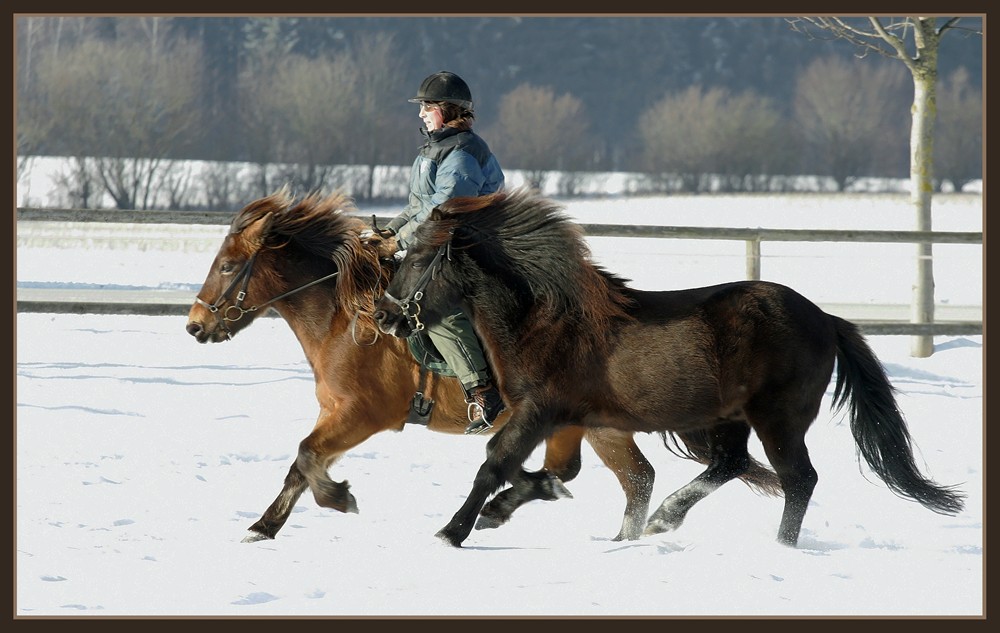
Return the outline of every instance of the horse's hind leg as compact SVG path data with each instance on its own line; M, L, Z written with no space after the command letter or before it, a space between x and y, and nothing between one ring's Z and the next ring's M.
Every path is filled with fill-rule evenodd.
M509 521L514 511L529 501L538 500L552 500L572 496L562 483L571 480L577 476L581 467L581 444L584 433L583 427L566 426L556 431L546 442L546 450L542 469L532 472L522 470L514 474L510 479L511 486L498 493L482 510L476 524L475 529L489 529L498 527ZM487 446L487 451L492 449L493 438Z
M668 496L647 522L644 535L650 535L677 529L683 522L688 512L696 503L716 490L722 485L746 472L749 466L749 455L747 445L750 428L745 422L723 422L711 429L709 441L711 460L706 470L686 485Z
M776 431L769 426L764 428L754 425L768 458L780 479L784 493L784 507L777 538L780 543L790 546L796 545L808 504L818 480L818 476L810 461L804 439L804 431L791 431L787 429Z
M280 493L264 513L260 519L249 528L249 533L242 542L247 543L270 539L274 539L278 531L283 527L296 503L308 486L307 482L298 468L297 464L293 462L284 481L284 485Z
M590 429L586 436L594 451L602 461L616 476L626 497L626 506L621 530L613 541L636 540L641 536L645 525L655 476L655 471L636 444L632 433L606 428Z

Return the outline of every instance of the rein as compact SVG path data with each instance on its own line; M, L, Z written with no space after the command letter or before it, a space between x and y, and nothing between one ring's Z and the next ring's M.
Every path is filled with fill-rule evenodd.
M421 310L419 302L424 296L424 291L429 284L436 276L438 272L442 267L444 259L451 260L451 240L440 247L428 267L418 279L413 289L408 297L404 299L397 299L386 291L383 296L391 302L399 307L403 315L415 331L422 331L426 325L420 321L419 316Z
M221 327L226 334L227 338L231 340L233 335L226 323L239 321L244 315L266 307L273 303L338 275L339 270L281 294L263 303L245 308L242 305L253 269L258 252L252 255L216 301L210 304L198 297L194 298L196 302L215 314ZM226 307L220 314L220 307L228 300L231 293L242 280L242 285L236 296L236 302Z

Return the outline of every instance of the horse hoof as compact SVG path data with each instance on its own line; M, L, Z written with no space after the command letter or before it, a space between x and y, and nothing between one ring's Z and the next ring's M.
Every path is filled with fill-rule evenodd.
M551 476L548 482L549 492L552 496L552 500L563 498L573 498L572 494L559 478Z
M477 530L490 529L494 529L499 527L506 523L506 520L493 516L481 515L477 521L475 528Z
M451 535L447 534L445 530L441 530L434 535L452 547L461 548L461 541L458 541L453 537Z
M341 511L345 513L351 513L358 514L359 512L355 496L349 492L350 486L349 481L345 480L337 485L338 491L338 497L343 499L342 503L338 504Z
M250 543L257 542L265 540L272 540L272 538L258 532L251 531L240 541L243 543Z
M344 513L358 513L358 508L356 500L353 494L349 492L350 484L345 480L344 482L330 482L320 485L314 492L314 498L318 506L327 508Z
M674 530L681 524L658 520L650 520L643 531L641 536L649 536L669 532Z

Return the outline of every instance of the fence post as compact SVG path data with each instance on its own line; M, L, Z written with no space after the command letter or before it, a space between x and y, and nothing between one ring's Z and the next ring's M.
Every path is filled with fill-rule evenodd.
M932 324L934 320L934 285L932 263L932 243L917 243L917 272L911 308L911 323ZM911 356L918 358L930 357L934 350L934 337L930 335L915 335L911 341Z
M759 280L761 272L760 253L761 238L758 236L755 238L746 240L746 278L749 280Z

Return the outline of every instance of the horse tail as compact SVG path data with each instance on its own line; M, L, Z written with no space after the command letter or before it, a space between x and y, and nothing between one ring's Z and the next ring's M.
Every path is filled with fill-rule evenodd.
M837 339L837 377L833 400L834 410L838 411L847 403L851 429L860 455L893 492L900 496L914 501L939 514L953 515L962 511L964 495L956 491L954 486L940 486L921 474L915 464L909 431L895 401L895 389L889 381L882 365L854 324L834 316Z
M712 458L710 450L708 430L700 429L692 431L676 432L661 432L666 448L672 453L685 459L689 459L705 465L710 465ZM769 496L782 496L783 492L780 481L774 471L750 456L748 469L737 477L757 493Z

